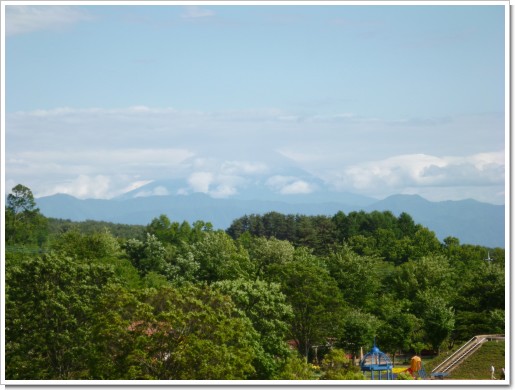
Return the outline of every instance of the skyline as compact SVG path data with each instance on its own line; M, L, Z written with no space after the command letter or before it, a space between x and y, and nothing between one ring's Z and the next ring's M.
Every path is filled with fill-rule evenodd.
M156 180L181 179L185 184L182 193L204 192L216 197L237 197L239 192L258 183L280 194L305 194L323 190L344 191L380 198L395 194L418 194L432 201L471 198L500 205L505 202L506 153L505 96L505 23L506 1L486 5L347 5L343 2L339 5L155 5L151 6L71 5L33 6L5 5L5 152L6 191L18 183L26 184L38 196L65 193L82 198L112 198Z

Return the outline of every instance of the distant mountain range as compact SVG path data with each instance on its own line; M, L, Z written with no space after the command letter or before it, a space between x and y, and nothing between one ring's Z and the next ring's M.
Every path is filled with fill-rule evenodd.
M456 201L431 202L417 195L394 195L368 206L367 211L377 210L381 211L388 210L397 215L404 211L411 215L416 223L420 223L436 233L437 237L441 240L449 236L457 237L462 244L472 244L490 247L505 247L505 205L495 205L476 201L471 199Z
M250 193L237 199L232 198L216 199L202 193L194 193L187 195L142 196L144 188L115 199L106 200L96 199L78 199L68 195L59 194L36 199L38 207L45 216L79 221L94 220L128 224L147 224L160 215L165 214L172 220L181 222L185 220L191 223L197 220L201 220L212 223L216 229L226 229L236 219L246 214L262 214L272 211L288 214L321 215L331 216L340 211L347 212L363 210L369 212L374 210L383 211L389 210L397 215L405 211L418 223L434 231L440 240L450 236L457 237L462 244L472 244L490 247L505 247L505 207L501 205L493 205L472 200L431 202L417 195L394 195L382 200L346 193L328 193L314 197L310 194L280 195L268 200L254 200Z

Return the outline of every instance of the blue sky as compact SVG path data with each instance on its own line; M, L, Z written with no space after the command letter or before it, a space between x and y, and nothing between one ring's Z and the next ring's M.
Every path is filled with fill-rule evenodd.
M303 170L332 190L359 193L380 198L397 193L419 194L432 200L473 198L494 203L505 203L505 54L504 3L477 5L328 5L166 5L154 6L130 5L98 6L82 5L6 5L6 103L6 187L22 182L39 196L62 192L84 198L109 198L152 181L173 178L185 179L184 192L202 191L218 197L232 197L254 182L267 183L276 191L307 193L322 190L306 177L295 177L295 169Z

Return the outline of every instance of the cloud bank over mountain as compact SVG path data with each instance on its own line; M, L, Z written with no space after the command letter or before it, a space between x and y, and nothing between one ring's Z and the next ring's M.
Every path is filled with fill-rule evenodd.
M397 127L390 123L346 116L331 121L314 117L285 121L286 111L268 109L259 111L205 112L135 106L121 109L78 109L66 108L9 113L7 117L7 135L9 142L6 159L8 186L21 182L29 184L38 196L63 193L82 198L112 198L155 180L183 179L187 185L177 189L178 193L202 192L218 198L232 197L255 185L264 185L278 194L308 194L326 189L359 193L379 198L398 193L420 194L432 200L473 198L492 203L504 203L505 158L502 137L488 136L486 129L499 124L500 118L494 115L480 117L473 128L463 126L473 122L467 116L428 125L432 136L422 143L418 138L427 128L419 123ZM462 141L471 130L484 140L481 144L465 145ZM150 192L141 191L139 196L170 194L164 189L154 189ZM448 134L444 145L438 134ZM411 153L420 149L426 153Z

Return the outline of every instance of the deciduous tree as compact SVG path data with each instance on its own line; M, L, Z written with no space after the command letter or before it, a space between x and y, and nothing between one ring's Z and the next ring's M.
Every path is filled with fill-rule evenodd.
M79 262L67 257L52 254L31 258L27 258L13 266L7 263L6 272L6 379L89 379L88 360L93 341L90 337L93 325L92 318L97 306L97 300L105 286L115 281L112 267L90 262Z
M343 308L345 304L336 282L330 275L320 259L312 255L306 249L297 249L293 261L271 267L270 274L274 274L275 280L281 284L282 290L287 297L287 302L292 306L294 316L290 325L291 337L295 339L300 353L308 360L311 347L318 343L325 343L327 338L336 337L338 330Z
M11 192L7 197L5 220L5 236L6 244L38 244L40 247L46 239L47 233L47 219L39 213L32 191L24 185L19 184L12 188Z
M267 282L261 280L253 281L239 279L219 281L213 284L213 288L229 296L246 317L250 319L255 329L260 334L260 343L263 348L264 354L256 357L256 379L270 379L277 373L280 363L288 354L288 347L285 341L288 329L288 323L293 317L292 308L287 304L285 295L281 293L279 284Z

